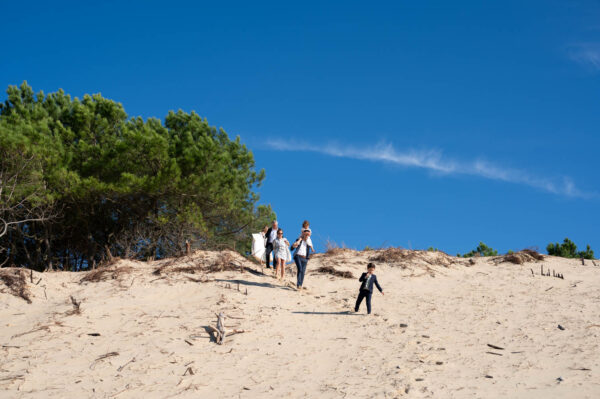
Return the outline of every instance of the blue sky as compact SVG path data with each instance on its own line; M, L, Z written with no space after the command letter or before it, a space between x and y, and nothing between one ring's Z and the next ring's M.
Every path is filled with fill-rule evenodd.
M595 1L543 1L487 2L405 1L383 2L141 2L4 2L1 28L4 44L0 59L0 88L26 80L37 91L51 92L61 88L75 96L96 92L122 103L130 116L163 117L172 109L194 110L233 136L240 135L268 175L260 190L262 201L273 205L288 237L297 235L302 219L310 219L316 248L323 250L326 239L355 248L387 246L422 248L433 246L450 253L469 251L482 241L502 251L538 246L570 237L580 248L589 243L600 254L600 151L600 4Z

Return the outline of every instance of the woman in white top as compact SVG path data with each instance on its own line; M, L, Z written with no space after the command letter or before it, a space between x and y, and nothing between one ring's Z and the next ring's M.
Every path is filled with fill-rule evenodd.
M275 276L279 278L279 272L281 269L281 275L280 279L283 280L285 272L285 263L288 257L288 248L290 244L287 239L283 237L283 231L280 227L277 231L277 238L274 240L273 245L275 255L277 262Z

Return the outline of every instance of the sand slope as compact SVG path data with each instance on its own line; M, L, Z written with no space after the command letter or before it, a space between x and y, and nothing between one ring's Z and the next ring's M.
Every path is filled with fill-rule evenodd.
M359 315L351 312L359 285L357 279L368 261L380 253L342 250L331 256L320 254L310 261L305 284L309 290L299 292L261 272L261 267L233 253L197 252L192 257L147 263L120 261L115 265L122 273L106 274L106 281L80 283L87 273L33 273L33 284L26 274L32 304L14 295L0 282L0 397L47 398L84 397L94 398L237 397L376 398L399 397L486 398L600 398L600 266L552 257L519 265L481 257L473 263L436 253L409 251L393 262L378 262L377 275L387 295L373 294L374 315L367 316L364 304ZM234 317L226 320L228 328L246 331L228 338L223 346L212 342L206 327L216 325L215 311ZM243 270L206 273L195 271L225 257ZM322 265L353 273L355 280L313 272ZM540 276L540 265L564 274L565 280ZM78 314L70 298L81 303ZM492 349L488 343L505 349Z

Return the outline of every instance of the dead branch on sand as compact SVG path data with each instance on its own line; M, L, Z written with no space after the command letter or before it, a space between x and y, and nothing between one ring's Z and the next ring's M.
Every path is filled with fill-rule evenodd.
M96 364L100 361L107 358L115 356L117 356L120 354L117 352L110 352L100 356L93 361L89 368L92 370L94 369Z
M123 276L132 272L133 268L129 266L124 266L120 267L101 267L86 273L88 273L80 280L80 284L91 282L98 282L110 280L119 280Z
M26 276L25 272L21 269L13 268L7 268L0 271L0 280L8 289L10 294L23 299L28 303L32 303L30 297L30 293L27 286Z
M50 331L50 330L49 326L42 326L25 332L23 333L16 334L11 337L11 339L19 337L36 332L41 331Z
M73 306L73 309L68 311L65 313L67 316L81 313L80 307L81 303L81 301L78 302L73 296L70 296L70 299Z

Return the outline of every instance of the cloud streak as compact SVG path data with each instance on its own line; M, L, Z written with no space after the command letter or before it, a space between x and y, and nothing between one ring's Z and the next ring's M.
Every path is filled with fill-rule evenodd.
M584 66L592 69L596 71L600 71L600 44L596 43L584 43L570 46L568 50L569 56L572 60Z
M441 152L433 150L421 151L411 150L404 152L398 151L390 144L381 144L371 147L355 147L336 144L331 144L316 146L301 143L279 140L272 140L267 143L271 149L282 151L293 151L314 152L336 157L387 163L405 167L423 169L442 175L467 175L528 186L550 193L563 196L577 198L592 198L598 195L584 192L577 188L572 180L567 177L553 179L532 175L522 170L501 167L480 159L469 161L460 161L443 157Z

